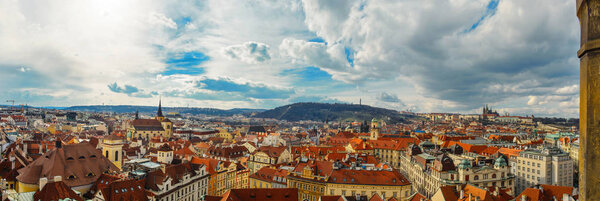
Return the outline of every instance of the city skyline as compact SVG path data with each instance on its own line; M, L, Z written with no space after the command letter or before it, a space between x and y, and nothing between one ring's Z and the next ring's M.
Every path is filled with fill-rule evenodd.
M173 107L182 106L221 108L272 108L296 102L325 102L358 103L399 110L410 109L417 112L446 112L479 113L483 105L490 104L502 114L571 117L577 117L579 104L579 71L576 54L579 35L574 1L519 1L495 0L438 2L430 1L346 1L342 3L303 1L257 1L238 3L219 1L182 1L174 3L142 1L63 2L0 1L0 90L1 101L10 100L36 106L107 105L154 105L161 95L165 106Z

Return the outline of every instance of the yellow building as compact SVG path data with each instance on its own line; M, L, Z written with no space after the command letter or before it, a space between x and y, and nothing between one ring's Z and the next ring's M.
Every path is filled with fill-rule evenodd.
M208 195L216 196L220 196L228 190L236 188L247 188L248 178L248 173L247 169L240 168L240 165L235 163L208 158L199 158L195 157L190 161L194 164L201 164L205 165L207 170L210 175L208 185Z
M132 122L130 126L127 130L127 139L130 140L133 138L144 139L148 140L157 136L161 136L167 138L171 138L173 133L173 123L168 119L163 116L162 112L161 101L159 103L157 114L154 119L140 119L136 112L136 118Z
M219 129L219 133L216 134L216 136L221 138L225 139L226 142L230 142L234 139L233 138L232 134L227 131L227 129L222 128L224 129Z
M286 178L289 173L287 170L281 169L276 169L269 167L263 167L255 173L249 176L250 188L287 188L287 180Z
M114 134L108 136L103 139L101 147L102 147L102 152L106 158L110 161L117 167L122 170L123 158L123 153L122 148L124 144L123 138L115 135Z
M268 166L272 166L276 164L285 163L291 162L292 158L289 150L285 147L262 146L262 147L257 148L255 152L249 157L248 163L248 167L252 174L264 167Z
M287 176L288 188L298 188L299 198L303 200L315 201L324 195L342 195L346 196L361 195L367 196L369 200L375 193L386 200L393 197L397 200L405 200L411 195L411 183L401 174L393 169L379 170L367 170L358 168L350 169L335 169L333 163L334 162L316 161L300 162L291 173Z

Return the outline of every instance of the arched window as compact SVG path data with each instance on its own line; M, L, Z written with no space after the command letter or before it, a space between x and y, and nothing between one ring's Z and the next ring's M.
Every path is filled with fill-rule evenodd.
M109 151L105 151L105 154L108 159L109 156Z
M492 178L496 178L496 174L492 174Z
M479 180L479 176L477 174L475 177L474 175L474 180Z
M115 160L114 158L115 161L119 161L119 155L118 151L115 151L115 158L114 156Z

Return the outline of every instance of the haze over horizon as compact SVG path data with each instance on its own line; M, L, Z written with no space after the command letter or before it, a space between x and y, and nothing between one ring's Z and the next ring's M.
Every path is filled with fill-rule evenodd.
M479 113L483 105L489 104L503 114L569 117L577 117L579 109L579 63L576 53L579 47L579 25L574 14L575 1L553 0L534 0L530 1L508 0L409 1L363 0L338 2L305 0L287 1L255 0L242 2L221 0L164 2L160 1L0 1L0 104L10 105L6 100L37 106L112 105L156 105L161 95L165 107L250 108L268 109L296 102L359 103L398 110L410 109L417 112L446 112Z

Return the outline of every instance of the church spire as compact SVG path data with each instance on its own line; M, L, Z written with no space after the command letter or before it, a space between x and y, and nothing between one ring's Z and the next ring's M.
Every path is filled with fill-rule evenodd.
M157 114L158 117L163 117L161 103L161 98L159 98L159 104Z
M139 110L136 110L135 117L135 119L139 119Z

